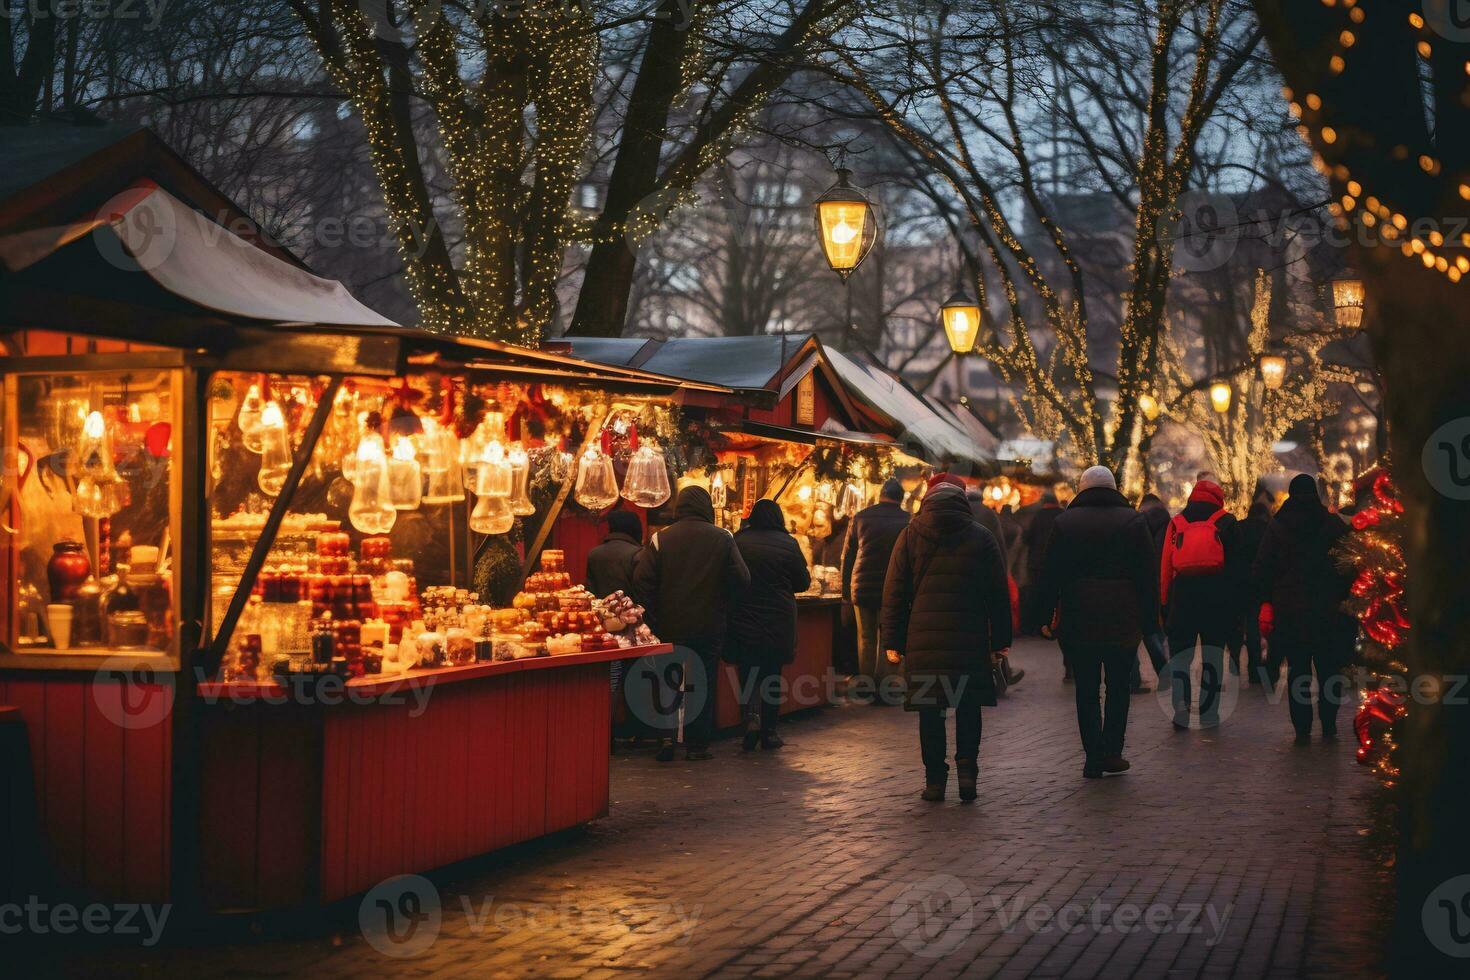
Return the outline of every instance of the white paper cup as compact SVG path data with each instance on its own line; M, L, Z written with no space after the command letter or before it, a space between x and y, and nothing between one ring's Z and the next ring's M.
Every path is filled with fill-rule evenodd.
M55 648L59 650L69 648L71 644L72 627L74 611L72 605L57 603L46 605L48 622Z

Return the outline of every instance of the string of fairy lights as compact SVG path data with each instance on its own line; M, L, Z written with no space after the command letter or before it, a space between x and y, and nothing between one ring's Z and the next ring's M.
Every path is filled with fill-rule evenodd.
M1462 254L1452 258L1442 253L1447 241L1441 231L1432 228L1421 234L1409 230L1420 226L1402 211L1391 206L1382 192L1375 194L1341 161L1329 164L1320 152L1313 153L1313 164L1323 175L1335 180L1345 192L1329 206L1330 213L1344 225L1355 220L1370 229L1376 228L1386 242L1398 241L1402 256L1417 260L1427 269L1441 273L1454 284L1470 271L1470 258ZM1290 88L1282 88L1292 117L1301 120L1297 130L1304 140L1310 140L1313 125L1322 143L1329 147L1338 145L1342 135L1326 121L1321 96L1309 91L1298 101ZM1333 40L1327 66L1332 75L1341 75L1346 69L1348 56L1367 20L1367 13L1360 0L1321 0L1324 6L1344 10L1348 23ZM1431 30L1423 15L1415 9L1406 15L1408 23L1420 35L1415 43L1415 55L1427 65L1434 51ZM1438 177L1443 164L1431 153L1416 154L1417 165L1427 176ZM1391 151L1396 159L1407 160L1413 151L1399 144ZM1461 182L1458 187L1459 197L1470 202L1470 182ZM1459 235L1459 244L1470 248L1470 230ZM1463 64L1470 77L1470 59Z

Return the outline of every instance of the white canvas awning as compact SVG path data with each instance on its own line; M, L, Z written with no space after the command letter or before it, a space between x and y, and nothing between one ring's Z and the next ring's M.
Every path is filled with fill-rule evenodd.
M319 277L280 259L192 209L151 181L144 180L110 200L90 218L64 225L42 228L0 237L0 262L9 273L18 273L66 249L94 248L107 263L126 272L140 272L169 293L201 309L230 317L276 323L304 323L365 327L392 327L398 324L358 302L339 281Z

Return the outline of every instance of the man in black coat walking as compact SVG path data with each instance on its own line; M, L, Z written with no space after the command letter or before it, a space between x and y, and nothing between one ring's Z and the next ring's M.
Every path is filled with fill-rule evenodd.
M713 732L713 714L718 662L725 638L727 611L750 584L749 572L730 533L714 524L714 511L709 492L698 486L687 486L677 494L673 523L654 534L639 556L633 575L634 591L654 632L684 655L693 673L685 676L693 685L704 685L704 690L690 692L697 709L692 721L686 719L685 737L688 760L699 761L711 758L708 748ZM669 762L675 754L672 739L665 739L657 758Z
M609 532L603 541L589 552L587 560L587 587L597 598L604 598L619 590L632 595L632 576L637 557L642 548L642 522L635 513L615 509L606 516Z
M1314 478L1303 473L1291 481L1288 498L1268 526L1252 571L1264 606L1260 621L1273 649L1280 647L1288 665L1288 691L1289 711L1299 745L1309 741L1312 724L1311 675L1315 667L1319 689L1318 710L1324 739L1336 738L1336 722L1346 683L1341 672L1349 657L1357 623L1340 608L1349 592L1352 575L1338 568L1332 555L1333 546L1349 531L1346 524L1322 505Z
M1154 549L1146 521L1117 490L1113 474L1104 466L1094 466L1083 472L1077 496L1057 519L1040 588L1042 610L1057 610L1057 634L1064 656L1074 670L1078 724L1085 755L1084 778L1099 778L1105 773L1122 773L1131 767L1122 754L1130 699L1131 674L1137 663L1138 644L1158 624ZM1100 712L1099 697L1106 676L1106 710Z
M1022 544L1026 557L1025 579L1021 584L1022 633L1035 634L1050 623L1043 616L1038 587L1046 565L1047 553L1055 523L1061 512L1057 497L1053 490L1048 489L1042 493L1040 504L1023 533Z
M750 586L731 611L725 658L736 665L747 726L742 748L749 752L758 742L763 749L774 750L785 744L775 730L782 699L780 684L782 666L794 662L797 640L797 608L795 595L810 587L810 572L799 546L786 528L783 512L776 501L765 498L754 503L747 526L734 535L735 543L750 572Z
M1166 536L1171 517L1167 505L1154 492L1143 495L1138 509L1148 528L1154 549L1153 566L1156 570L1160 564ZM1167 666L1169 657L1166 637L1163 626L1158 617L1154 617L1143 638L1144 645L1161 687L1168 683ZM1149 690L1142 682L1141 672L1136 663L1133 670L1133 693L1145 693Z
M901 506L903 488L899 480L890 478L882 486L878 503L859 511L851 520L844 545L841 568L844 601L852 605L858 632L858 674L849 690L859 698L871 696L873 704L895 704L901 697L895 671L882 655L879 637L879 623L885 577L895 541L909 521L909 515Z
M1012 638L1009 595L1002 552L994 536L974 522L962 489L943 473L933 478L918 515L901 533L893 549L885 581L882 621L883 640L890 663L903 663L907 690L906 707L919 713L920 744L927 781L921 798L935 802L943 800L948 773L944 713L949 707L955 710L955 755L961 800L975 799L982 706L996 704L992 655L1008 650Z

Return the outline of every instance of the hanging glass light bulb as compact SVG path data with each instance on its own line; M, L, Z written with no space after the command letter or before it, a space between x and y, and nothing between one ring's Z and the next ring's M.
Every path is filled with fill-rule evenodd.
M289 435L279 403L273 400L265 405L260 415L260 420L254 431L259 438L261 459L256 481L262 492L269 496L277 496L284 485L292 465L292 457Z
M612 459L595 441L587 447L580 458L574 492L575 498L578 504L591 511L600 511L612 506L617 501L619 494Z
M511 468L512 484L509 496L509 504L512 514L522 517L533 515L537 509L529 496L530 463L528 454L521 443L516 443L510 450L506 458Z
M728 498L727 489L723 475L723 470L716 470L711 480L710 487L710 493L714 510L718 512L726 509Z
M478 480L476 471L490 442L499 442L503 439L505 427L503 414L498 412L487 412L484 418L467 439L461 441L459 448L459 456L463 470L463 482L466 489L477 492Z
M101 482L111 481L117 478L113 457L113 448L110 430L102 413L94 410L88 413L83 423L82 430L77 446L77 462L79 476Z
M354 528L365 534L383 534L391 530L396 519L396 511L392 505L389 486L387 457L383 440L380 434L374 431L363 436L354 455L353 477L354 491L348 511L349 520Z
M504 445L496 438L486 444L475 467L477 482L475 489L477 500L469 518L470 530L483 534L500 534L509 531L515 522L509 501L512 485L512 469L506 458Z
M421 468L426 477L426 485L422 498L424 504L441 504L464 500L464 488L460 478L460 441L456 438L452 429L431 418L424 418L422 435L414 437L418 447Z
M265 406L258 384L251 384L240 406L237 421L242 437L242 442L246 449L253 453L260 454L263 450L263 444L259 430Z
M475 491L478 495L509 497L512 486L511 467L503 444L496 438L485 445L476 468L477 480Z
M469 526L472 531L482 534L502 534L507 532L514 526L514 516L511 511L508 496L493 494L482 494L477 497L476 503L469 517Z
M654 442L643 440L639 445L628 464L621 495L625 499L640 507L647 508L658 507L669 499L671 492L664 455Z
M422 470L417 458L412 440L404 436L394 438L392 456L388 461L389 500L395 510L416 510L422 501Z
M97 518L110 517L128 503L129 496L126 483L122 481L114 465L114 450L111 428L100 411L90 411L84 419L77 444L76 467L78 478L72 501L73 511L86 517Z

